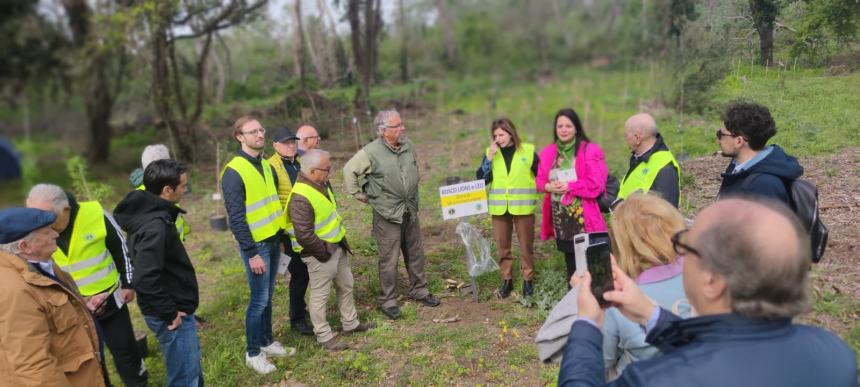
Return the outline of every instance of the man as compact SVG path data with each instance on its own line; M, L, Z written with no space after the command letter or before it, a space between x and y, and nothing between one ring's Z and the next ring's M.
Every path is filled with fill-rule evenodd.
M716 134L722 155L733 158L722 176L723 180L720 187L718 195L741 194L766 197L790 204L790 194L786 185L801 176L803 171L796 158L786 154L778 145L766 146L768 140L777 133L776 125L768 109L761 105L750 102L735 102L728 107L722 119L723 125Z
M391 319L399 318L400 314L395 293L398 273L397 264L401 250L410 280L409 296L432 308L439 305L440 301L428 291L425 275L425 259L418 216L418 192L419 174L414 146L404 135L405 130L399 113L393 110L378 112L373 124L377 128L378 138L364 147L351 158L344 168L345 181L348 192L361 202L370 204L373 209L373 224L372 233L377 242L380 255L379 268L381 291L378 301L384 314Z
M233 125L233 136L241 146L236 155L226 166L222 174L222 190L232 233L239 244L241 256L246 269L250 293L250 298L246 313L246 365L262 375L277 370L267 357L284 357L295 353L295 348L286 348L279 342L274 340L272 330L272 297L274 293L276 276L280 255L280 244L284 226L283 210L277 195L278 180L276 171L262 155L265 144L265 130L256 118L249 116L242 116Z
M135 169L130 176L129 180L133 186L138 190L144 190L143 179L143 172L150 163L157 160L170 159L168 148L162 144L147 145L141 155L141 162L142 168ZM184 244L187 236L191 231L190 226L180 212L175 223L181 239Z
M655 192L677 208L679 204L680 192L680 184L679 180L680 168L673 155L666 145L653 117L646 113L638 113L629 118L625 123L625 140L631 151L628 171L622 180L617 199L625 199L634 192Z
M99 360L101 356L96 329L88 307L78 293L74 280L54 263L51 256L56 247L57 232L50 227L57 217L53 212L35 209L12 208L0 210L0 306L0 367L0 383L11 386L105 386Z
M683 259L684 291L699 317L683 320L665 310L656 307L620 269L614 266L615 290L604 293L604 299L614 303L625 316L643 326L648 333L646 341L663 352L661 356L631 364L611 385L618 386L856 386L857 378L855 355L847 345L832 333L816 327L792 324L792 319L809 309L809 259L808 237L795 216L787 207L778 202L746 199L724 199L706 208L697 217L691 229L678 232L672 239L675 251ZM578 301L580 319L573 323L561 367L558 385L604 385L601 326L604 314L590 290L591 276L587 274L581 279L574 275L571 285L580 286Z
M333 192L326 184L331 167L330 154L317 149L307 150L303 157L302 170L289 198L287 229L293 228L298 244L302 246L301 259L308 267L310 275L310 314L317 340L321 345L330 351L339 351L347 348L346 344L339 341L327 321L326 309L332 283L336 286L337 305L341 315L341 323L345 334L363 332L375 327L374 323L363 324L359 322L353 298L353 279L347 254L349 249L345 235L346 231L336 207L336 203Z
M52 254L54 262L74 278L81 295L88 299L95 296L104 297L104 302L95 314L101 331L100 335L111 352L120 377L126 386L147 386L148 376L135 336L127 304L136 297L130 282L133 272L122 233L112 218L97 201L78 202L72 195L64 192L59 186L48 184L38 184L31 188L26 201L27 207L54 212L57 216L52 228L59 233L56 243L58 247Z
M199 300L196 274L175 226L177 216L185 211L177 206L187 187L187 176L185 167L173 160L163 159L149 163L144 173L144 191L136 190L129 193L117 206L114 212L117 220L129 236L129 247L135 266L135 270L132 283L139 296L138 303L147 325L158 339L167 372L167 385L203 386L203 375L200 363L200 351L194 316Z
M289 295L289 315L291 328L301 334L310 336L314 335L313 328L307 321L308 315L304 297L308 287L309 281L308 269L304 262L300 259L299 254L301 247L290 234L289 237L284 238L285 254L290 258L286 268L290 272ZM296 180L301 166L297 156L297 137L287 127L276 130L273 140L273 147L277 153L267 159L276 172L278 183L277 188L279 200L286 214L289 195Z
M298 155L301 156L308 150L312 149L316 149L319 147L320 139L319 135L316 129L312 125L304 124L299 126L297 130L296 134L299 139L298 146Z

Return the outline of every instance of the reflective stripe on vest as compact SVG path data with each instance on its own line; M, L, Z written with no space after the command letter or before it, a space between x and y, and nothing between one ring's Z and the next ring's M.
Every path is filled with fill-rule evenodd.
M493 180L489 185L488 210L491 215L502 215L507 212L513 215L529 215L534 213L537 200L537 191L535 187L535 178L531 169L534 158L534 146L524 142L515 152L511 161L510 173L507 168L501 151L496 151L491 164Z
M191 231L190 225L188 225L181 213L177 214L177 218L175 223L179 236L180 240L184 243L186 237ZM142 184L135 189L139 190L144 191L145 189L144 185ZM177 202L176 205L177 207L181 207Z
M339 243L344 237L346 231L342 224L342 218L337 211L336 204L332 191L328 189L328 195L331 200L314 188L305 183L298 182L293 188L291 195L296 194L301 195L309 201L314 210L314 231L317 236L324 241L331 243Z
M236 156L229 162L225 168L231 168L239 174L245 187L245 214L247 223L255 242L260 242L275 235L284 228L283 210L280 203L272 174L272 168L266 159L261 160L263 175L244 157Z
M678 172L680 186L680 169L678 164L671 152L667 151L657 151L650 156L647 162L641 162L623 178L617 197L620 199L625 199L631 194L638 191L649 192L652 185L660 170L670 163L675 167Z
M51 255L54 261L75 280L80 292L84 296L89 296L100 293L116 285L119 281L119 273L116 268L111 255L106 246L105 241L107 234L104 217L104 210L98 202L91 201L79 203L79 207L74 220L72 234L69 241L68 256L59 248Z

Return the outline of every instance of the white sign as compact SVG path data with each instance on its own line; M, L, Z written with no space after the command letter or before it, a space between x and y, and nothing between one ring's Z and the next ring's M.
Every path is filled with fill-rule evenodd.
M442 215L444 220L459 218L472 215L487 213L487 195L484 180L477 180L468 182L439 187Z

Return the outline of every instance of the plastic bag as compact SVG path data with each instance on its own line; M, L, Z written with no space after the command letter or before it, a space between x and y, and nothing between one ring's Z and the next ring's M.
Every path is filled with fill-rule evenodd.
M466 247L467 258L466 263L469 274L473 278L488 272L499 270L499 266L491 256L489 246L486 240L475 227L468 223L460 222L456 228L456 232L460 235Z

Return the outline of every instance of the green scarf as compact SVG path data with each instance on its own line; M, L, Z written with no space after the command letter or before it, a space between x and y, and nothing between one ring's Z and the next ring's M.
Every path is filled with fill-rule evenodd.
M566 163L574 158L574 149L575 141L570 141L572 142L566 144L560 141L556 141L557 148L557 152L561 157L562 161Z

